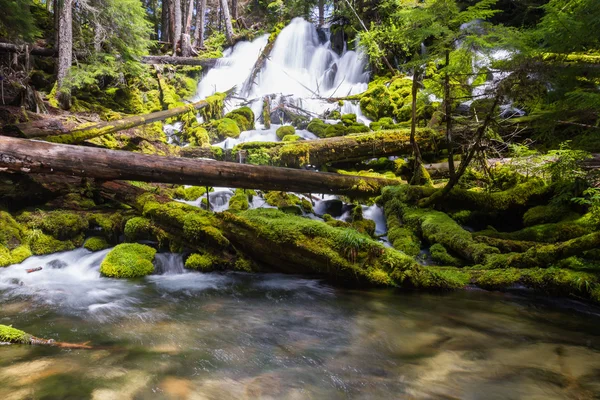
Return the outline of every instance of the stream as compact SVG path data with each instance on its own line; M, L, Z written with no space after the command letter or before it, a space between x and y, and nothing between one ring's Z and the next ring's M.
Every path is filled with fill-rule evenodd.
M30 258L22 264L0 269L0 323L11 324L41 337L74 343L91 342L92 350L62 350L58 348L17 345L0 346L0 395L7 399L128 399L170 399L174 398L205 399L269 398L280 399L333 398L529 399L596 398L600 395L600 315L596 309L571 301L537 298L527 293L493 293L475 290L439 294L334 288L314 278L273 274L212 273L204 274L184 271L181 254L158 254L155 274L139 280L119 280L100 277L99 264L109 250L93 253L81 248L69 252ZM43 266L40 272L26 274L25 268Z

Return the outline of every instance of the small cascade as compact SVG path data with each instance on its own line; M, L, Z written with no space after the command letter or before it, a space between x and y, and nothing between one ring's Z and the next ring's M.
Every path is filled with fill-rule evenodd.
M183 259L182 255L177 253L157 253L155 256L155 273L163 275L174 275L183 274L185 271Z
M376 223L375 235L383 235L387 233L387 227L385 215L383 210L383 208L375 204L371 206L362 206L363 213L363 217L366 219L372 220Z

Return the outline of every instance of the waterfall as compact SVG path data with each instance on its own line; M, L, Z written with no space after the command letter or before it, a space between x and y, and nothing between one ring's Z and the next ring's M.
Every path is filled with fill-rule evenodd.
M195 99L205 98L216 92L221 92L236 86L235 99L227 101L226 112L245 104L249 105L257 118L256 130L242 132L239 138L226 140L215 145L225 148L231 148L240 142L255 141L279 141L274 132L281 124L274 124L271 129L266 129L259 123L258 118L262 112L264 96L272 96L272 104L285 103L306 111L312 118L321 115L326 111L338 108L343 113L356 113L359 121L370 122L362 114L358 105L348 101L341 107L323 100L330 97L343 97L365 91L368 86L369 74L365 55L359 51L345 51L341 56L332 51L327 35L319 35L315 26L301 18L296 18L279 33L269 57L249 88L248 93L242 93L242 88L249 77L253 67L262 51L268 43L268 35L263 35L250 42L241 42L226 51L215 67L206 73L199 83ZM317 139L313 134L300 129L297 133L306 139Z

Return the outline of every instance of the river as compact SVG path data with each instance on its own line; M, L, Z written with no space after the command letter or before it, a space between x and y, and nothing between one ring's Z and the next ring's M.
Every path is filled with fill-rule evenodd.
M99 264L109 250L95 253L80 249L69 252L27 259L23 264L0 269L0 323L11 324L36 336L74 343L89 342L91 350L74 350L24 345L0 345L0 396L4 399L255 399L355 398L360 399L420 398L441 399L530 399L597 398L600 394L600 316L597 309L568 300L551 300L524 292L499 293L471 290L447 293L404 292L391 290L354 290L333 287L324 282L307 277L267 274L217 273L203 274L184 271L180 254L159 254L156 261L158 273L139 280L118 280L100 277ZM42 265L42 270L28 275L24 269Z

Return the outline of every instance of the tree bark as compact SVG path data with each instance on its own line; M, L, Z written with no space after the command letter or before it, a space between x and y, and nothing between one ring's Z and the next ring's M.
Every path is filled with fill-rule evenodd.
M231 45L233 44L233 34L234 36L232 22L229 10L228 0L220 0L221 9L222 13L222 17L224 21L225 27L225 33L228 44Z
M238 0L232 0L231 16L233 20L237 20L238 18Z
M352 176L292 169L250 165L246 165L208 160L189 160L180 158L149 155L89 147L58 144L7 137L0 137L0 168L14 172L58 174L69 175L106 180L126 180L169 183L200 186L224 186L250 189L335 194L354 196L373 196L378 194L383 187L399 183L394 180Z
M173 3L173 7L174 11L173 18L174 18L172 22L174 24L173 45L173 55L175 56L177 53L177 46L182 34L182 15L181 0L171 0Z
M319 12L318 19L318 26L321 27L324 25L325 19L324 15L325 13L325 1L323 0L319 0L318 5L318 14Z
M193 15L194 1L196 0L189 0L187 10L185 17L185 22L183 26L183 30L182 33L185 34L190 35L191 31L192 19Z
M411 94L412 101L411 106L411 121L410 142L412 147L414 160L413 175L411 182L411 184L420 184L420 170L422 162L422 159L419 147L415 137L417 121L417 98L419 81L421 72L419 68L415 67L414 72Z
M57 98L62 108L66 109L70 108L71 102L71 97L70 90L64 86L64 81L72 64L73 38L72 35L72 10L73 0L62 0L62 5L59 11L59 24L58 43L59 50L57 76Z
M204 48L204 28L205 20L206 0L197 0L196 13L196 27L194 33L194 44L196 48L200 49Z
M170 34L171 28L170 30L169 5L170 0L162 0L161 21L161 33L160 37L162 41L166 42L170 42L171 38Z
M153 64L151 65L160 64L183 65L200 66L208 68L214 67L218 59L214 58L203 59L191 57L183 57L161 56L146 56L142 58L142 62L146 64Z
M455 174L454 156L453 152L452 129L452 118L451 113L452 109L451 104L450 79L449 66L450 68L450 51L446 50L445 54L446 62L444 97L446 125L446 140L448 155L448 166L450 177L453 178Z

